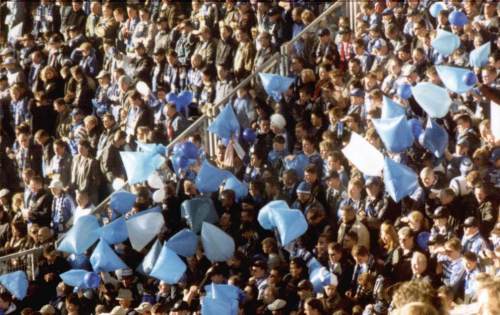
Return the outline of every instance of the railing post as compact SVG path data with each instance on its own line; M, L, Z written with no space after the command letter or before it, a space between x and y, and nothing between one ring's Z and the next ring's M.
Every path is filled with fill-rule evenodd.
M31 279L34 281L36 277L35 276L35 261L34 254L36 253L31 253L28 257L30 258L29 265L31 266L29 266L31 273Z
M288 42L280 47L280 62L279 60L280 74L283 76L288 76L288 68L289 70L288 61Z

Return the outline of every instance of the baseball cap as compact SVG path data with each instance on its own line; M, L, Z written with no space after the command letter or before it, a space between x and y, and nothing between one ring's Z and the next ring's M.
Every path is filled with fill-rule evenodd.
M132 291L128 289L120 289L116 298L116 300L133 300L133 298Z
M302 181L298 186L296 190L297 193L311 193L311 185L308 183L304 181Z
M101 70L96 77L98 79L102 78L106 76L109 76L110 74L104 70Z
M444 208L441 206L440 206L436 208L433 213L433 219L444 218L449 216L449 213L446 208Z
M141 313L149 311L151 311L152 305L148 302L142 302L138 307L134 309L136 312Z
M478 227L479 225L478 219L475 217L469 216L471 217L466 218L464 222L464 227Z
M4 188L0 190L0 198L7 197L5 196L9 195L10 191L9 189L5 188Z
M358 88L355 88L350 91L350 96L359 97L364 97L364 91L362 89Z
M330 35L330 31L326 28L323 28L319 30L317 34L319 35L317 36L326 36Z
M58 179L53 179L48 187L48 188L52 189L51 188L63 189L63 183Z
M387 8L383 10L382 15L383 16L387 16L392 15L394 14L392 9L388 8Z

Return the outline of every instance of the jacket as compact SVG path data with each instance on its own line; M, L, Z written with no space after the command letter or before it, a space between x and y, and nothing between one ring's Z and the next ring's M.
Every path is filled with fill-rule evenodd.
M27 206L29 210L28 218L31 223L37 224L41 226L50 226L51 217L52 199L52 195L47 191L42 189L42 190L36 193L32 193L29 197Z
M112 183L115 178L120 177L125 178L125 169L122 162L120 155L120 150L114 145L110 143L103 151L101 156L99 160L100 164L100 168L103 175L105 179L108 183Z
M253 64L255 56L255 48L252 42L249 41L244 43L243 42L239 44L234 58L233 69L236 78L240 79L245 77L250 74L253 69Z
M357 219L356 219L352 225L349 225L343 222L342 223L339 228L337 242L341 244L342 244L343 240L345 236L349 231L353 231L357 233L358 237L358 244L361 245L365 246L366 248L370 249L370 238L368 230L364 224L362 223Z
M66 153L61 157L55 155L51 158L49 166L48 175L49 173L51 179L57 176L62 183L64 187L69 187L71 180L71 174L72 158L70 153Z
M71 181L73 188L77 189L81 191L86 191L89 195L92 202L97 202L97 195L100 183L101 176L98 161L90 157L85 157L79 154L77 154L73 159L72 163L71 176Z

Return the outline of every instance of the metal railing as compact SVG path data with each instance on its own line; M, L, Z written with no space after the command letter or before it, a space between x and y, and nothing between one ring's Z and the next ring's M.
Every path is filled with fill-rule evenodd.
M265 62L252 72L253 73L237 84L229 93L211 107L216 110L225 105L233 99L239 89L246 88L249 90L258 86L258 74L262 72L269 72L278 73L282 75L288 75L289 63L289 58L294 44L301 40L307 39L316 34L317 30L324 27L328 27L334 35L336 29L337 22L338 17L349 14L353 24L354 18L351 14L355 13L354 7L351 1L338 1L331 5L310 24L306 27L290 41L282 45L279 52L275 53ZM28 275L29 279L35 279L37 271L38 260L43 253L43 247L39 247L0 257L0 274L17 270L24 270ZM190 136L198 133L202 135L203 146L211 158L216 155L217 140L216 136L207 131L209 124L213 121L214 117L203 114L191 124L178 136L167 145L167 152L171 151L174 145L184 140ZM113 192L92 210L91 214L98 215L102 215L106 210L113 194ZM65 237L62 233L55 242L56 246ZM122 189L128 189L128 183Z
M317 39L316 33L322 28L328 28L333 35L337 32L338 19L340 16L344 16L351 12L349 9L352 1L336 1L325 10L312 22L308 25L290 41L281 46L280 51L281 55L288 57L295 54L301 56L307 61L311 61L314 45ZM283 76L284 75L288 75L290 58L283 58L281 66ZM300 49L296 47L298 46L302 47ZM354 20L352 16L350 20ZM301 50L300 53L296 50Z

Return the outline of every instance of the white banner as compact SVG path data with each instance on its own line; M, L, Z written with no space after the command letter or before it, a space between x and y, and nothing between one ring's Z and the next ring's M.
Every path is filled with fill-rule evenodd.
M345 157L357 168L365 175L372 176L381 176L384 165L384 157L380 151L379 151L362 137L359 134L352 132L349 144L345 146L342 150Z

